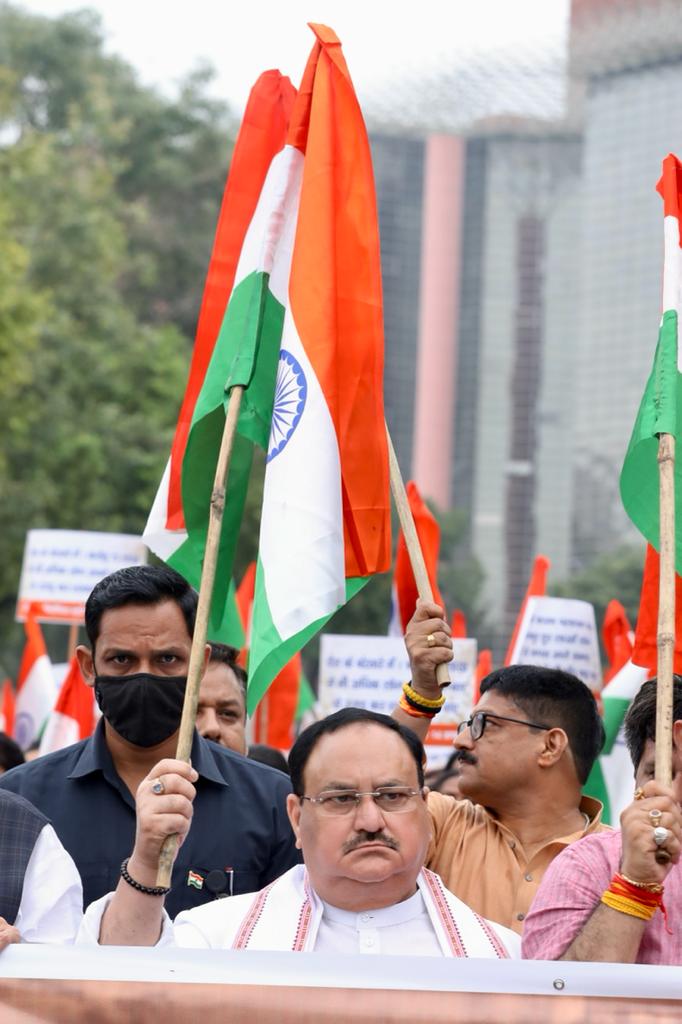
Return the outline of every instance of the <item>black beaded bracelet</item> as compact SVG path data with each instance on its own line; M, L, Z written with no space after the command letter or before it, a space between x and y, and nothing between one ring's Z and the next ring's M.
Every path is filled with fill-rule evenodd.
M164 896L170 891L170 887L158 886L152 887L141 884L131 877L127 869L129 858L127 858L121 863L120 873L122 878L132 887L138 891L151 896Z

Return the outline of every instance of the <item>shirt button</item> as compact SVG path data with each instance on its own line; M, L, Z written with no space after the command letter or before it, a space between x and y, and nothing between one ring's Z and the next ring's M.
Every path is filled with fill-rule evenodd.
M521 922L522 921L525 919L525 914L523 913L519 913L516 915L516 919Z
M531 882L533 879L533 878L532 874L528 873L524 876L524 877L527 882Z
M369 935L365 935L362 940L364 946L371 947L375 944L375 940L373 936Z
M360 915L360 920L362 923L366 923L370 921L372 916L366 913L364 913Z

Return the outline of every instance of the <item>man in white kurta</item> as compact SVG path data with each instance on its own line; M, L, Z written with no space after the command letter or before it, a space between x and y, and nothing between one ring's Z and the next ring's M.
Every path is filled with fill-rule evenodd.
M220 948L430 956L503 958L519 955L519 936L480 917L445 888L438 876L421 867L431 837L422 768L423 746L413 733L386 716L347 708L304 730L289 756L294 793L289 797L288 814L306 865L293 868L258 893L220 900L180 914L172 924L162 909L163 896L153 894L159 847L168 832L186 833L191 818L192 770L180 762L160 762L138 790L138 828L135 848L117 890L89 907L78 940L82 943L158 945Z

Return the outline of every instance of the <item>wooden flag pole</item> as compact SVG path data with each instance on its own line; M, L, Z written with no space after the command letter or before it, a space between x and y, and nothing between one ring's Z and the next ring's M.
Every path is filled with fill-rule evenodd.
M71 661L74 657L76 648L78 644L79 624L77 623L72 623L69 627L68 641L67 646L67 661Z
M657 678L655 768L655 778L660 784L670 787L672 783L673 674L675 643L675 492L674 488L675 438L670 434L661 434L659 440L658 460L659 466L659 535L660 557L659 588L659 606L657 630ZM660 863L667 863L671 858L667 850L661 849L656 852L656 860Z
M214 586L225 500L226 482L244 387L237 385L230 390L224 427L211 496L209 520L199 593L197 610L188 670L188 675L176 754L178 760L189 761L194 734L200 685L203 674L209 617ZM167 836L162 846L156 884L165 887L170 885L172 869L177 849L178 835Z
M386 434L388 447L391 488L400 524L404 537L420 600L433 601L433 594L415 524L400 469L387 425ZM442 663L436 667L436 681L442 687L448 686L450 682L448 664Z

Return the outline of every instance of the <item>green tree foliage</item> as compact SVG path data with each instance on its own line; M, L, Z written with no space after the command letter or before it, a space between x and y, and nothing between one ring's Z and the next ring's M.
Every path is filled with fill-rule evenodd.
M639 545L622 547L599 558L590 566L564 581L550 587L550 591L553 595L584 600L594 604L598 630L601 630L605 609L612 599L618 599L625 608L632 627L635 627L639 604L644 558L643 548Z
M232 122L227 108L206 97L207 71L193 74L173 100L141 85L127 63L104 53L100 25L94 14L82 11L51 21L0 2L0 428L0 656L6 670L14 671L24 637L12 621L25 531L32 527L141 531L162 472L185 383L192 336L230 150Z

